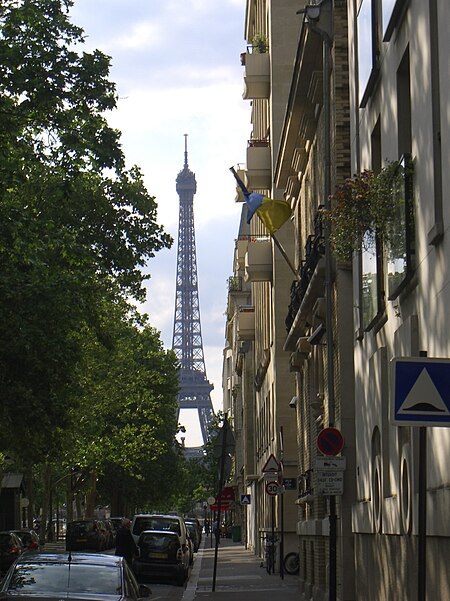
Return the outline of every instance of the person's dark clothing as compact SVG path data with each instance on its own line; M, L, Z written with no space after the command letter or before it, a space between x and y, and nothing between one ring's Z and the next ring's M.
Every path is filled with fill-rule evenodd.
M120 527L117 532L116 537L116 544L115 555L124 557L130 566L132 565L132 561L137 552L137 547L134 541L133 537L129 528L125 527Z

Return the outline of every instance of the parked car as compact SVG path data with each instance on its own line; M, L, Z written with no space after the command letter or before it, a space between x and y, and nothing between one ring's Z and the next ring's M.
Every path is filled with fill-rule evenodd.
M0 599L25 599L68 600L81 598L85 601L136 601L149 596L151 591L148 586L138 584L134 575L124 559L116 556L91 553L56 554L52 553L23 554L10 568L0 586Z
M123 517L110 517L109 520L114 528L115 534L119 528L120 528L122 523Z
M186 545L187 529L183 518L177 515L155 514L136 514L132 520L131 531L137 545L137 542L142 531L149 530L170 530L177 533L180 537L182 545Z
M107 538L105 526L100 520L91 519L71 521L67 524L66 535L66 550L70 551L78 550L83 551L87 550L98 551L104 551L107 547Z
M138 542L140 534L146 530L150 530L173 531L179 535L183 551L187 549L190 555L189 560L191 563L191 556L186 525L184 519L178 515L166 514L139 514L134 516L132 520L131 531L136 543Z
M7 571L17 558L23 553L24 549L20 538L14 533L10 531L0 531L0 575Z
M105 532L107 541L106 542L106 549L110 549L115 547L116 530L115 529L110 519L106 519L105 521L104 519Z
M181 543L180 536L175 532L167 530L151 530L141 532L137 543L138 549L138 556L133 562L133 569L138 580L141 581L146 578L150 578L160 580L164 580L168 578L175 581L179 586L183 585L188 575L189 563L190 558L188 548Z
M41 546L38 534L33 530L21 529L11 531L19 537L21 541L25 551L37 552L41 550Z
M202 539L203 527L199 519L194 516L187 516L185 519L186 522L191 522L195 524L199 537L199 547Z
M198 529L195 523L191 521L185 520L186 526L193 545L193 551L195 554L198 550L200 546L200 541L201 541Z

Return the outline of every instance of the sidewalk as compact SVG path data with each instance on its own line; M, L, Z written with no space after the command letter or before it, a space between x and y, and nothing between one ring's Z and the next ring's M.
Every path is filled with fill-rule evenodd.
M281 579L279 573L269 575L264 567L261 567L261 559L248 550L240 543L233 542L229 539L221 539L218 551L218 556L215 586L215 592L212 591L215 549L210 547L210 539L208 538L202 543L202 547L197 554L191 576L188 582L182 601L192 601L196 599L200 601L212 600L221 601L272 601L282 595L283 601L298 601L299 595L296 576L286 575Z

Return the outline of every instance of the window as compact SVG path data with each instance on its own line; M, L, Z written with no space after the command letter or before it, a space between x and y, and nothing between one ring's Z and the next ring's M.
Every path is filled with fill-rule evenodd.
M366 233L363 239L363 249L361 255L362 284L361 288L362 326L364 330L369 330L380 316L383 311L383 307L382 300L383 296L382 285L382 264L380 246L378 239L370 233Z
M357 35L358 73L359 97L360 107L364 108L373 89L378 74L379 66L379 54L378 13L379 13L377 0L361 0L359 7L357 19Z
M382 12L383 38L384 43L390 41L393 32L400 19L400 16L407 0L381 0Z
M392 220L391 230L389 234L389 242L385 246L388 279L387 286L388 299L393 300L399 295L411 278L414 268L415 247L414 232L414 219L412 185L412 167L410 155L404 155L400 160L393 187L392 203L396 218Z
M376 235L367 231L362 240L361 265L361 317L363 330L369 330L383 313L384 307L383 269L382 252L381 244ZM371 135L371 143L372 169L374 173L379 173L381 169L382 158L381 139L381 118L379 117Z

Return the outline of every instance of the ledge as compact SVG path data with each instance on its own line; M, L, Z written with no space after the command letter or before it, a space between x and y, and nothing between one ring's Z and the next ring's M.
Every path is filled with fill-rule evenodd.
M308 318L318 297L323 295L323 290L325 274L325 258L321 257L319 260L307 289L289 332L283 348L284 351L295 351L297 342L300 337L304 336Z

